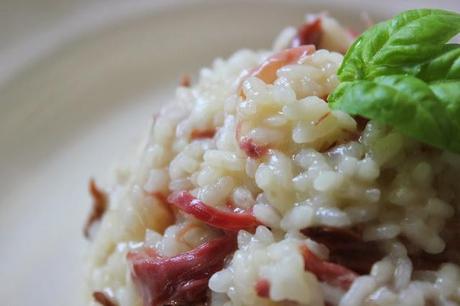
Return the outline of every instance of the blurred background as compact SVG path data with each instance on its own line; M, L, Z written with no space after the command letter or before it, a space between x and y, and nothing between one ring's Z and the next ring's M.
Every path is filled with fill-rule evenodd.
M182 73L190 73L195 81L200 67L209 66L216 57L224 57L241 48L269 48L273 39L280 30L289 25L302 24L304 14L326 11L355 30L362 30L365 24L360 17L364 11L374 20L389 18L399 11L416 7L439 7L460 11L460 0L389 0L385 1L299 0L222 1L95 0L0 0L0 244L2 252L0 264L0 304L8 306L51 305L61 306L84 305L81 292L83 281L85 252L87 245L80 232L91 203L86 189L89 178L93 177L103 186L109 183L110 168L130 152L146 130L154 112L174 96L174 90Z
M294 6L320 8L327 9L332 5L337 5L354 9L358 8L379 14L390 14L397 11L413 7L435 6L455 10L460 6L460 2L456 0L400 0L378 1L356 0L340 1L322 0L288 0L284 1L268 0L220 0L214 1L184 0L63 0L2 0L0 4L0 80L6 77L9 72L22 64L28 57L37 56L61 44L66 40L73 40L80 35L90 32L113 23L119 23L124 19L138 15L146 15L158 10L171 9L171 7L197 5L213 6L234 5L268 5L277 3L285 7ZM346 5L340 5L341 2Z

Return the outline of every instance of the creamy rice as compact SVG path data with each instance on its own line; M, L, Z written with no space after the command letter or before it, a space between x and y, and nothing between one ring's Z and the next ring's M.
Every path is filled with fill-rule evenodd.
M340 111L331 110L325 100L338 84L336 72L351 41L350 34L330 17L322 16L322 37L319 47L276 69L275 79L271 82L253 70L283 52L296 33L292 27L282 32L271 51L239 51L227 60L216 59L211 68L204 68L195 86L177 88L176 97L156 115L151 130L132 167L117 170L115 184L108 188L110 208L106 213L94 238L88 258L88 296L97 291L103 292L119 306L142 306L142 298L132 274L133 265L127 255L149 249L162 258L170 258L198 248L204 244L222 237L221 230L173 207L171 193L185 191L208 206L224 211L233 210L254 216L258 226L233 232L238 247L226 257L224 266L210 276L208 293L210 305L330 305L349 306L372 305L460 305L460 269L447 253L457 255L455 238L460 197L460 156L433 148L406 137L384 125L373 121L364 122ZM330 279L330 274L340 271L352 280L339 282ZM333 272L316 271L308 265L314 261ZM357 258L352 266L346 266L353 256ZM90 298L88 305L99 305Z

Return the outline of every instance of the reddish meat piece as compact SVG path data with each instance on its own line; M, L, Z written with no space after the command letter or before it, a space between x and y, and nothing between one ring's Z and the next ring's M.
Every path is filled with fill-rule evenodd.
M179 85L183 87L190 87L191 85L191 79L190 75L186 74L183 74L180 79Z
M327 283L333 286L339 287L347 291L351 285L358 275L354 272L340 265L326 261L321 259L308 249L307 245L300 245L300 251L304 259L304 266L306 270L314 274L319 280Z
M270 286L270 282L266 279L262 278L256 282L255 288L256 294L260 297L265 298L269 297Z
M272 84L276 80L277 76L276 74L278 69L286 65L296 63L300 59L305 56L312 53L316 50L314 45L304 45L297 47L283 50L277 53L270 57L266 60L249 75L251 76L255 76L263 81L268 84Z
M239 142L239 146L241 150L245 152L247 156L254 159L258 159L267 153L268 149L268 146L264 145L260 145L256 144L253 140L247 137L243 137Z
M360 274L368 274L373 264L377 261L384 257L385 253L381 250L376 242L369 242L363 241L360 231L356 230L324 226L305 228L302 233L311 239L326 246L330 252L330 261L348 268Z
M128 260L131 264L131 273L135 284L143 300L144 306L170 305L195 305L195 303L205 302L207 289L208 280L212 274L222 269L226 257L234 251L237 247L235 235L225 235L225 236L209 241L188 252L169 258L162 257L155 253L154 249L146 249L139 251L133 251L128 254Z
M107 208L108 204L108 198L105 192L104 192L98 187L92 178L89 183L89 191L92 198L92 209L88 217L83 230L84 235L86 238L90 238L90 230L93 224L98 221L102 218Z
M167 204L168 204L167 199L167 198L163 193L159 192L153 192L151 195L161 202Z
M359 116L354 116L354 118L357 124L357 127L358 131L362 132L365 128L369 120L369 119L366 118L358 115Z
M190 137L193 140L198 139L213 138L216 132L216 130L214 129L210 129L208 130L193 130Z
M359 231L355 230L335 227L329 226L319 226L315 227L309 227L302 230L303 234L318 242L325 244L327 246L333 243L345 244L354 243L362 241L361 234Z
M109 297L103 292L99 291L95 291L94 293L93 291L93 296L94 300L103 306L117 306L117 304Z
M298 47L304 45L314 45L317 47L319 46L323 32L322 27L321 20L318 16L315 20L305 23L297 29L297 35L293 39L291 43L291 47Z
M307 45L283 50L273 55L267 59L259 66L252 70L248 75L241 79L240 83L238 87L238 92L240 96L244 99L246 98L242 89L242 85L245 80L250 77L254 76L258 78L267 84L271 84L275 81L277 77L277 73L278 69L286 65L296 63L300 59L308 54L312 54L315 50L315 46L311 45Z
M253 159L258 159L267 153L269 148L267 145L261 145L257 144L250 138L246 136L243 137L241 136L242 122L238 122L235 132L236 139L238 143L241 150L249 157Z
M207 224L216 228L232 231L236 231L242 229L248 229L253 228L260 224L257 220L251 213L245 212L228 212L207 205L186 191L181 191L177 192L173 192L168 198L168 202L173 204L183 211L193 216L199 220Z
M361 233L358 229L345 229L323 226L309 228L303 229L301 232L313 240L326 246L330 252L330 261L346 267L360 274L368 274L374 263L382 259L386 254L376 241L363 241ZM457 242L457 238L460 233L460 223L456 221L457 216L448 221L441 235L446 243L446 248L441 254L430 254L423 251L413 245L405 238L401 236L400 241L405 245L408 250L408 255L412 262L415 270L438 270L442 263L449 262L460 264L460 248Z

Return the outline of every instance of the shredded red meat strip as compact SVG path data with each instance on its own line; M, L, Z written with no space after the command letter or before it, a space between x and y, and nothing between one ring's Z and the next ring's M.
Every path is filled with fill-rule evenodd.
M264 61L261 65L250 71L248 75L241 79L238 88L238 93L244 100L245 96L241 86L248 77L254 76L265 82L267 84L272 84L277 78L277 70L283 66L297 62L301 58L309 54L312 54L315 50L315 45L305 45L297 47L286 49L279 52L273 55Z
M369 119L366 118L358 115L359 116L354 116L354 118L357 124L358 131L362 132L366 126L369 120Z
M88 217L83 230L84 235L86 238L90 238L90 230L93 224L98 221L102 218L107 208L108 204L108 199L106 193L101 190L95 183L94 179L91 179L89 183L89 191L92 198L92 209Z
M347 291L351 285L358 275L354 272L350 270L343 266L330 262L321 259L316 255L308 249L307 245L300 245L300 251L304 259L304 266L306 270L314 274L319 280L327 283L333 286L339 287Z
M360 230L356 228L354 229L347 229L323 226L309 228L303 229L301 232L313 240L326 246L330 252L330 261L346 267L360 274L368 274L374 263L382 259L386 254L376 241L364 241ZM460 248L457 242L458 236L460 233L460 223L453 217L446 225L441 234L442 238L446 241L446 248L441 254L429 254L412 245L406 238L402 237L399 240L405 245L408 250L408 255L412 262L415 270L438 270L442 263L449 262L460 264Z
M245 212L230 212L221 210L207 205L186 191L180 191L178 192L173 192L168 198L168 202L173 204L183 211L193 216L199 220L207 224L216 228L232 231L236 231L242 229L248 229L253 228L260 224L257 220L251 213Z
M208 130L193 130L190 137L193 140L198 139L213 138L216 132L216 130L214 129L210 129Z
M319 46L323 32L322 27L321 20L319 17L314 20L310 22L305 23L297 29L297 35L293 39L291 43L291 47L298 47L302 45L314 45L317 47Z
M188 252L173 257L167 258L159 256L153 249L146 249L139 251L133 251L128 254L128 259L131 264L131 273L135 284L138 289L143 300L144 306L175 305L192 305L206 301L206 296L208 281L211 275L222 269L226 257L234 251L237 247L235 235L228 234L224 236L207 242Z
M239 146L242 151L246 153L247 156L254 159L258 159L267 153L268 149L268 146L264 145L259 145L255 143L252 139L247 137L243 137L239 142Z
M103 292L101 291L95 291L94 293L93 291L93 296L94 300L103 306L117 306L117 304L109 297Z
M255 288L256 294L260 297L266 298L269 297L270 286L270 282L266 279L262 278L256 282Z
M191 85L191 79L190 75L186 74L183 74L180 79L179 84L180 86L185 87L190 87Z
M318 226L305 229L301 232L313 240L326 246L330 252L329 260L335 263L346 267L360 274L368 274L373 264L377 261L384 257L385 253L381 249L376 242L369 242L363 241L360 231L356 229L346 229L334 227L322 226Z
M235 133L236 139L238 143L241 150L249 157L253 159L258 159L260 158L267 153L269 149L269 145L261 145L257 144L249 137L245 136L241 137L241 130L242 126L240 121L237 125Z

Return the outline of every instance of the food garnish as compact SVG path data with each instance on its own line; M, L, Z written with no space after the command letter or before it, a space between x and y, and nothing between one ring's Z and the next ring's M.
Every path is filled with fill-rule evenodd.
M328 101L332 108L341 110L354 115L358 115L387 124L406 135L436 147L460 153L460 46L448 41L460 32L460 15L456 13L437 9L420 9L406 11L390 20L378 24L363 33L355 42L346 54L338 73L341 83L329 97Z

